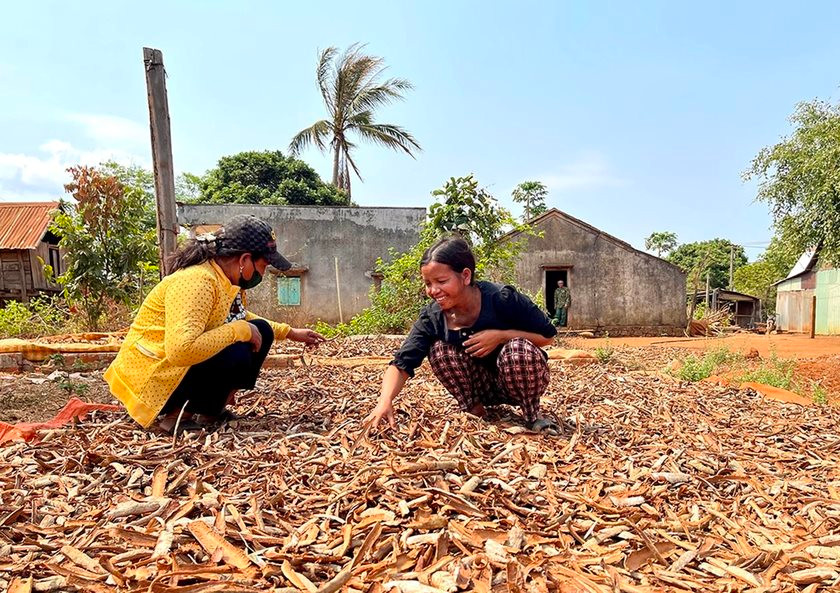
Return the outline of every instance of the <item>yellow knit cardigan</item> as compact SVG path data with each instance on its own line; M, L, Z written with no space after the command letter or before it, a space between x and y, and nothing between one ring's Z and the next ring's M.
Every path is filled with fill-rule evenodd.
M114 396L124 404L130 416L147 428L154 420L191 366L207 360L234 342L249 341L251 333L247 320L260 318L247 312L246 319L225 323L233 301L240 289L232 284L215 262L209 261L182 269L164 278L147 296L130 328L118 355L103 375ZM285 339L291 328L287 324L269 322L277 339Z

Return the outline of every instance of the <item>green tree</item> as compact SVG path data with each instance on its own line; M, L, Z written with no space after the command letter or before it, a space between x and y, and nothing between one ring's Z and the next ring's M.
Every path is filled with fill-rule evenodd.
M371 305L347 324L334 329L323 325L319 329L331 333L401 333L408 330L424 305L425 293L419 269L423 252L442 236L457 234L470 243L476 257L476 274L478 278L507 283L513 282L514 265L522 248L523 240L501 241L502 237L511 230L520 230L532 234L531 227L516 222L509 211L499 206L492 196L478 185L477 181L471 176L452 178L441 188L432 192L436 200L429 209L428 217L421 229L420 242L404 254L392 252L390 261L377 260L377 271L383 275L380 290L372 289L370 293Z
M61 209L55 212L50 230L60 237L60 246L66 250L66 271L57 279L69 304L80 309L87 326L97 330L111 301L126 304L137 302L144 281L156 276L157 249L155 243L155 227L148 222L148 197L138 188L125 185L115 176L93 167L76 166L69 169L73 181L64 187L74 197L74 203L64 202Z
M734 272L734 290L757 297L762 299L763 311L768 314L772 314L775 310L776 287L772 284L780 279L772 265L766 261L760 260L744 266Z
M824 101L816 101L799 103L790 119L795 129L791 135L772 146L763 148L757 155L744 175L745 180L757 179L759 183L757 198L769 204L777 229L786 225L784 231L794 250L800 253L820 245L822 257L835 264L840 263L840 103L834 104Z
M391 124L382 124L374 122L375 110L379 107L404 98L403 93L413 88L408 80L397 78L380 79L385 69L384 60L379 57L363 54L363 45L353 44L340 56L337 48L329 47L321 53L316 72L317 83L327 110L327 119L320 120L297 134L290 142L289 149L294 156L313 143L323 152L331 151L333 158L332 184L351 196L350 168L361 179L359 170L351 154L355 146L350 137L354 134L362 139L414 156L414 151L420 151L420 146L411 134L401 127Z
M200 182L201 191L200 196L191 202L196 203L210 203L214 204L229 203L252 204L340 206L350 204L346 194L332 186L325 184L314 170L306 163L298 159L284 155L279 151L248 151L220 158L217 167L209 171Z
M734 245L729 240L717 239L681 245L669 254L667 260L681 268L685 273L692 275L699 272L701 284L705 288L705 280L708 272L710 280L710 289L727 288L729 284L730 250L734 252L733 265L734 271L747 264L747 258L742 246Z
M787 276L800 255L791 249L791 242L785 238L785 233L784 229L790 226L784 223L780 225L782 231L771 239L769 246L757 261L737 269L734 274L734 290L762 298L763 311L767 316L775 313L777 287L773 285Z
M423 233L430 244L444 235L458 234L470 244L476 257L476 274L486 279L504 282L513 282L516 259L522 248L518 241L500 241L503 235L515 230L530 230L529 226L517 222L506 208L499 206L495 198L479 185L473 175L449 179L443 187L432 192L436 200L429 208L428 217Z
M512 195L513 201L524 205L523 213L522 217L523 221L527 221L545 212L547 209L545 202L548 192L546 186L542 183L538 181L526 181L521 183L513 190Z
M116 177L123 186L142 192L145 212L145 222L155 229L156 222L156 197L154 177L152 171L136 164L128 165L123 165L113 161L107 161L100 164L99 168L100 172L106 175ZM175 199L180 202L193 202L199 196L201 177L187 172L177 175L175 182Z
M656 251L658 257L662 257L663 253L667 254L673 250L677 245L677 237L676 233L664 231L666 232L654 232L645 239L645 248L650 251Z

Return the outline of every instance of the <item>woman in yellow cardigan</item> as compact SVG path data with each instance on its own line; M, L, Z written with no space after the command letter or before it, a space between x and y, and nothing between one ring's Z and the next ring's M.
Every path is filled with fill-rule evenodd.
M131 417L144 427L150 427L160 414L159 428L171 433L180 414L183 428L197 428L199 417L208 422L225 421L233 416L224 408L232 402L237 389L252 389L274 339L288 339L315 345L325 338L310 329L295 329L286 324L266 320L244 310L241 290L257 286L268 264L283 271L292 265L276 250L276 238L269 224L254 216L234 216L215 236L204 236L186 243L174 256L173 271L153 289L144 301L117 356L104 375L112 392L125 406Z

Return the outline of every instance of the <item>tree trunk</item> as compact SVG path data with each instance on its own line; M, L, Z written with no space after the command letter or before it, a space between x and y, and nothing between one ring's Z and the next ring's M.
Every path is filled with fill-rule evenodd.
M335 187L339 188L339 147L336 145L334 145L333 166L333 170L332 183Z

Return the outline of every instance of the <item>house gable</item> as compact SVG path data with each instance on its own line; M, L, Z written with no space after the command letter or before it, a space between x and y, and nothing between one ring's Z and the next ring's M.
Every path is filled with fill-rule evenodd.
M643 257L676 269L682 271L678 266L661 258L635 248L628 243L585 222L555 208L551 208L544 213L528 221L529 225L538 231L550 228L553 221L571 225L583 233L591 235L593 239L598 238L606 241L625 251L634 255ZM503 236L501 240L511 240L522 237L523 231L513 231Z

